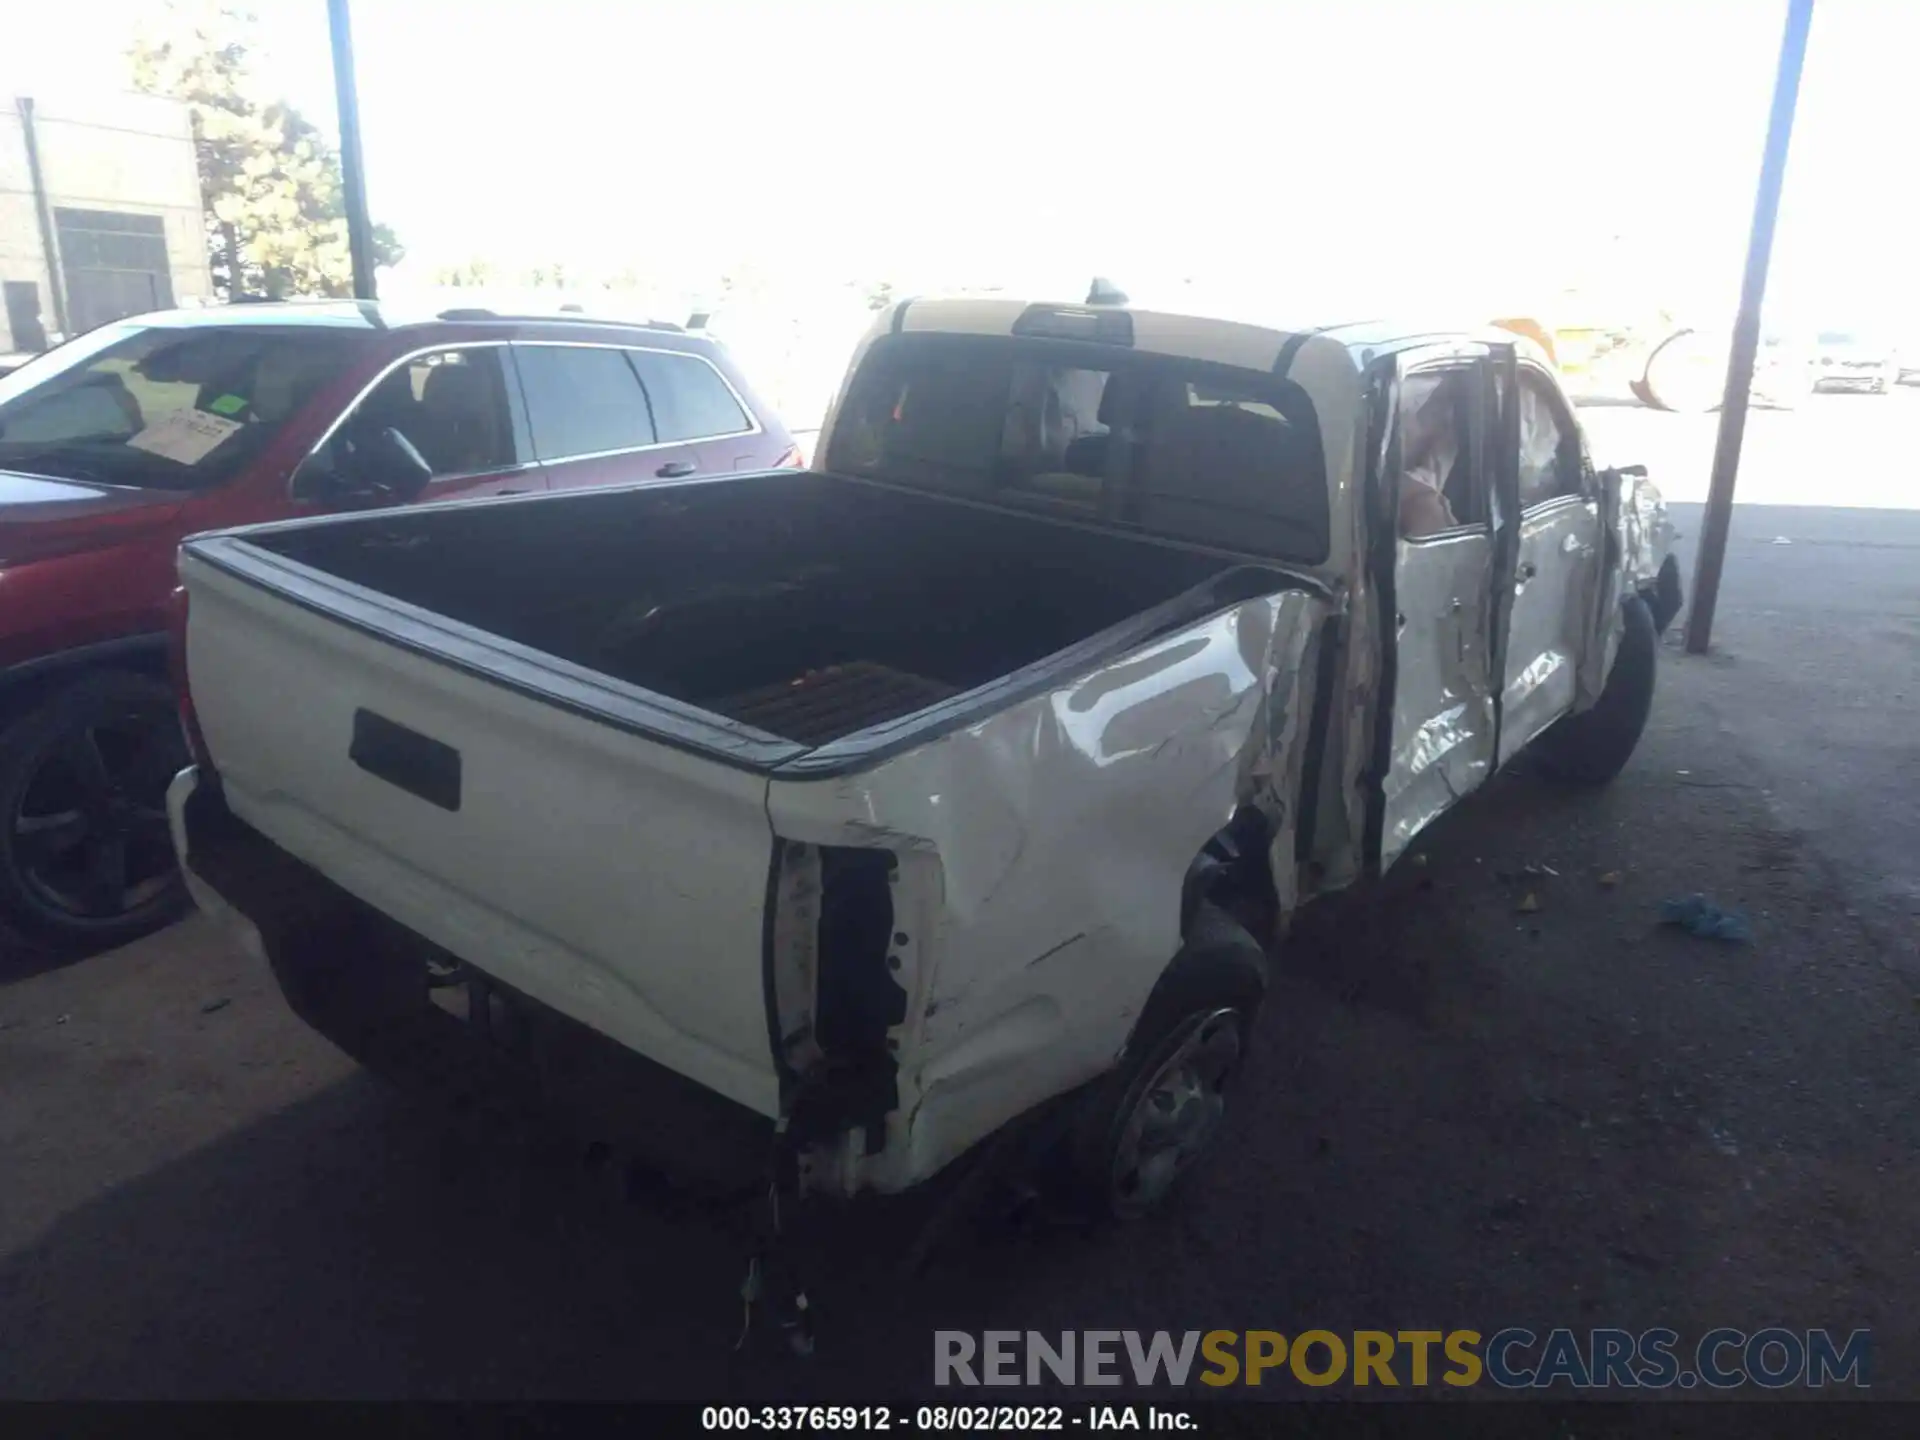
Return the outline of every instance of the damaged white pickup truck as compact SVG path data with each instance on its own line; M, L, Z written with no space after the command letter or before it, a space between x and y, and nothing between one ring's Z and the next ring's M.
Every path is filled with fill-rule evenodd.
M1528 746L1569 779L1604 782L1628 760L1649 710L1658 636L1680 604L1662 504L1641 470L1594 472L1575 416L1546 361L1509 332L1404 333L1377 325L1290 332L1115 307L958 301L897 304L859 347L823 434L818 468L318 518L195 537L182 550L184 708L196 759L171 790L175 837L198 901L268 959L295 1010L351 1053L388 1070L421 1053L496 1052L542 1083L592 1096L608 1122L688 1163L742 1135L802 1194L914 1187L1014 1119L1058 1100L1067 1170L1094 1205L1124 1217L1156 1203L1212 1136L1291 913L1313 897L1384 871L1422 829ZM609 1078L595 1045L639 1062L658 1087Z

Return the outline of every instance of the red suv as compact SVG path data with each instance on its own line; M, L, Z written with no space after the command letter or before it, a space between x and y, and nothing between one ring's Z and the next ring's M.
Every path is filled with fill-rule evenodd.
M673 327L458 310L412 319L373 303L327 302L173 312L129 319L85 334L0 379L0 925L51 949L89 949L126 940L171 917L183 899L166 828L163 791L184 758L165 659L178 541L197 531L343 508L647 481L801 464L797 447L716 344Z

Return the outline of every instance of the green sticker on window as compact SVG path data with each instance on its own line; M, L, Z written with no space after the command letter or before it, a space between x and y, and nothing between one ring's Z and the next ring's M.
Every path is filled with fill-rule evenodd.
M244 397L232 394L223 394L210 402L206 408L215 413L228 416L234 415L247 408L248 402Z

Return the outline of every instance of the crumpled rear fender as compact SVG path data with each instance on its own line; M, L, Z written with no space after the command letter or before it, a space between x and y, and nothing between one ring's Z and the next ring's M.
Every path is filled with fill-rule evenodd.
M1267 810L1290 888L1294 818L1304 746L1303 663L1329 602L1291 589L1247 600L1173 632L1068 683L858 774L816 781L775 780L768 795L773 830L789 843L892 851L893 979L906 993L905 1019L888 1033L898 1064L898 1101L877 1154L859 1132L844 1135L835 1175L815 1181L832 1190L899 1189L924 1179L1003 1123L1112 1066L1155 982L1179 948L1183 881L1198 852L1244 804Z
M1603 518L1609 540L1602 582L1596 587L1597 605L1593 620L1593 643L1588 646L1579 677L1577 710L1591 705L1603 690L1623 633L1622 602L1631 594L1654 591L1668 584L1677 602L1677 575L1663 582L1662 571L1671 558L1674 530L1663 497L1641 465L1601 471Z

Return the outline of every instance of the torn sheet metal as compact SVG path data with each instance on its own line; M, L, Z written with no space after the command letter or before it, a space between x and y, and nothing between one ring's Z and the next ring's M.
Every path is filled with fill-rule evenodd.
M1002 1123L1111 1066L1152 986L1179 948L1182 884L1193 858L1242 804L1255 803L1290 828L1307 726L1300 705L1304 656L1328 602L1297 590L1237 603L1073 682L859 774L818 781L774 780L767 799L775 833L807 844L887 847L902 858L892 887L896 925L916 942L914 964L895 973L909 996L906 1021L896 1031L900 1100L879 1153L843 1155L835 1187L895 1190L924 1179Z
M1493 768L1494 718L1488 638L1490 631L1492 537L1482 530L1399 543L1395 569L1397 656L1389 765L1384 787L1385 811L1381 843L1381 868L1389 867L1420 830L1485 780Z
M1584 709L1598 699L1610 674L1623 629L1621 605L1627 596L1653 586L1670 551L1676 534L1658 487L1637 466L1624 470L1607 470L1600 473L1603 524L1613 552L1602 566L1591 617L1592 631L1579 672L1579 696L1576 708Z

